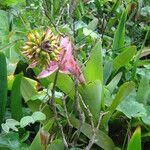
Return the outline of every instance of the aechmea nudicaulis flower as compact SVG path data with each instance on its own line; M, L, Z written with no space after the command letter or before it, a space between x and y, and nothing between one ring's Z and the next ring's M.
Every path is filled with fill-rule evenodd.
M28 34L27 38L28 40L23 48L24 49L23 54L29 59L30 63L29 67L32 68L37 67L35 66L42 67L42 71L38 76L38 78L42 78L46 77L50 75L54 72L59 69L60 72L73 75L78 79L81 84L85 83L85 80L83 75L78 65L77 64L75 59L72 53L73 48L73 44L72 43L69 39L68 37L61 37L60 35L56 36L54 35L50 29L46 29L48 30L44 33L43 31L42 35L37 32L36 30L32 33Z
M29 59L30 63L29 68L33 68L37 66L44 68L46 68L50 61L51 60L58 60L58 55L61 48L59 45L59 36L55 36L50 29L46 29L48 30L45 32L40 33L36 30L35 30L27 35L27 41L24 47L23 48L23 54Z

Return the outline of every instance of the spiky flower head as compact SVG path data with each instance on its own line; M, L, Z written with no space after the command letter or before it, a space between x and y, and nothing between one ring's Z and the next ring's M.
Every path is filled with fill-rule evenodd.
M45 31L47 32L35 30L27 35L27 42L26 42L24 47L23 48L23 54L28 58L30 63L29 67L32 68L38 66L43 68L47 68L47 65L48 67L50 61L57 61L58 59L58 55L61 50L60 44L59 40L60 41L59 35L54 35L52 31L49 28Z

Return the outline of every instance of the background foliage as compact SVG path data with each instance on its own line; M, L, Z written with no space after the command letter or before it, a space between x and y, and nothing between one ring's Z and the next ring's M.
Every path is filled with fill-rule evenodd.
M38 149L44 150L63 149L67 148L72 150L79 149L98 149L113 150L111 149L145 150L150 149L150 46L150 2L145 0L48 0L0 0L0 121L1 125L0 144L0 149L10 149L12 150L29 149L33 150ZM87 83L86 85L78 85L73 77L59 73L56 86L55 95L55 99L57 114L54 114L52 107L49 103L53 93L53 89L55 74L53 74L49 77L39 80L35 77L40 72L39 68L28 69L28 63L22 54L22 47L26 39L26 35L34 29L45 29L50 26L54 33L69 36L74 44L74 55L81 67Z

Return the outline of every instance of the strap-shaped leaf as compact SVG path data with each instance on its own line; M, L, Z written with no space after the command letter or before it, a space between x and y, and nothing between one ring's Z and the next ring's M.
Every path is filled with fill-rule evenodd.
M6 108L7 94L7 68L5 55L1 52L0 53L0 125L3 121L3 120L5 113Z
M141 150L141 129L142 128L138 127L137 128L133 134L129 142L127 150L135 150L133 149L137 150Z
M123 52L122 52L114 59L113 63L113 67L114 71L120 70L119 69L127 64L133 57L136 53L137 51L136 46L131 46L126 48L125 48Z
M117 27L116 31L115 32L113 43L112 49L115 50L119 50L123 48L124 46L125 31L125 26L127 15L127 11L128 13L127 9L125 10L124 10L120 19L119 24Z
M92 82L96 80L100 80L103 84L103 67L102 52L101 41L100 39L91 51L90 58L84 70L84 75L86 79L87 82Z
M20 74L18 75L16 75L15 80L14 80L11 92L11 108L12 118L18 120L19 122L22 116L22 101L21 90L20 90L22 75Z

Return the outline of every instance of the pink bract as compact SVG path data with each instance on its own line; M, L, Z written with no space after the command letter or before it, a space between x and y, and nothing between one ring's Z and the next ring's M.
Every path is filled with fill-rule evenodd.
M73 48L72 45L71 41L66 37L65 38L61 38L60 43L60 45L62 49L59 54L57 62L56 60L50 61L49 66L39 74L38 78L43 78L48 76L55 72L58 68L61 73L74 75L79 81L82 85L83 83L84 85L85 81L84 77L72 53Z

